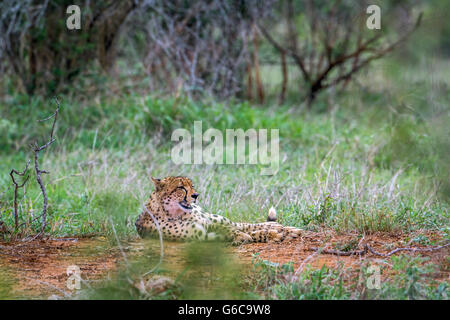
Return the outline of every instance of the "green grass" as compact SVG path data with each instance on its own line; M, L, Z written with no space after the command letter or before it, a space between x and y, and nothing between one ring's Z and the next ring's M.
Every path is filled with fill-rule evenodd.
M439 266L427 263L427 258L413 257L406 255L392 257L392 274L388 277L381 277L380 287L368 289L366 284L369 277L373 275L368 268L368 263L362 264L360 269L345 268L341 265L334 269L323 267L319 269L314 269L307 266L300 272L296 273L291 264L277 264L262 260L256 256L254 262L255 271L253 281L256 285L256 290L261 293L261 298L287 300L315 300L354 299L413 300L420 299L447 300L450 293L450 287L448 281L436 281L432 279ZM385 268L381 269L381 276Z
M134 236L133 221L152 189L149 176L185 175L191 177L201 195L200 202L207 210L238 220L254 222L264 220L268 208L273 205L277 208L282 223L313 229L328 227L341 231L355 230L362 232L409 230L425 228L448 232L449 161L448 102L450 98L441 88L449 85L448 80L442 77L439 87L427 81L427 73L422 71L412 79L407 75L393 88L368 80L363 90L352 89L329 101L319 100L317 104L330 103L331 113L304 113L302 109L291 106L255 106L248 103L231 102L226 104L212 101L195 102L183 97L161 98L131 94L112 96L102 95L86 100L64 97L57 127L57 140L42 156L42 168L51 172L43 177L48 190L50 223L47 231L56 235L111 234L110 216L121 236ZM255 128L280 129L280 171L275 176L261 176L259 165L192 165L176 166L170 160L170 134L174 129L185 128L192 132L195 120L203 120L203 130L213 127L223 131L228 128ZM10 185L9 172L12 168L22 170L27 159L33 158L27 145L33 140L46 141L50 124L35 121L49 115L55 107L53 101L40 98L29 98L11 93L2 100L0 128L1 134L0 193ZM41 211L42 199L34 174L30 170L31 178L25 189L20 191L20 216L22 222L30 222ZM12 225L12 188L1 195L0 211L2 220ZM377 71L390 83L399 78L398 74ZM25 232L36 230L38 224L32 223Z
M84 287L74 298L80 299L266 299L289 300L341 300L345 299L394 300L447 300L450 293L450 287L447 280L436 280L435 275L440 267L428 262L428 258L414 257L407 255L395 256L381 264L377 261L380 271L379 287L369 287L368 284L374 274L370 267L370 259L351 269L339 263L335 269L323 266L319 269L312 268L309 264L302 266L300 272L294 269L292 263L283 264L275 263L259 258L258 254L254 255L251 268L244 268L231 259L222 246L212 243L188 245L182 255L183 265L182 270L178 272L172 283L167 285L163 291L153 291L154 286L147 285L159 277L171 274L164 264L159 266L150 276L142 276L155 261L149 263L149 257L157 258L147 250L138 257L128 257L129 265L114 278Z
M223 215L236 221L263 222L270 206L275 206L281 223L311 230L332 229L343 232L355 232L360 235L376 232L408 232L425 229L443 232L449 240L449 158L449 73L444 67L433 70L424 65L396 70L397 65L388 60L369 75L338 95L330 94L319 97L314 112L305 112L304 105L292 95L282 107L275 104L258 105L242 102L192 101L182 96L176 98L126 93L111 95L106 92L91 97L63 96L56 134L57 141L41 154L41 168L51 172L43 175L49 198L47 234L54 236L74 236L103 235L115 242L114 229L122 240L137 239L134 222L153 189L150 176L184 175L192 179L200 195L199 202L207 211ZM436 284L429 278L433 268L414 258L395 258L391 260L395 274L376 291L366 291L349 281L350 271L342 268L314 270L308 267L293 281L285 281L292 272L292 266L278 266L259 261L253 277L248 282L219 268L205 296L199 288L204 288L203 277L178 279L175 287L151 298L205 298L346 299L448 299L448 282ZM170 157L170 135L176 128L185 128L192 132L196 120L203 120L203 130L212 127L220 130L253 128L280 129L280 170L273 176L260 175L260 165L174 165ZM13 229L13 194L9 173L12 168L22 170L27 160L33 157L27 145L34 140L47 141L50 124L35 121L51 114L55 108L54 101L11 92L3 97L0 107L0 220ZM39 232L39 221L35 221L42 211L42 196L33 171L29 169L30 181L19 192L20 237ZM116 278L85 294L92 298L143 298L140 292L127 281L143 271L149 263L137 262L136 269L127 269ZM429 238L410 239L417 244L430 245ZM349 243L338 250L351 250L355 243ZM200 261L194 261L190 268L195 268ZM7 241L12 235L2 235ZM368 271L362 266L361 275Z
M122 267L116 276L111 279L107 279L98 283L94 283L90 286L84 285L82 290L73 298L92 299L254 299L260 297L245 280L245 270L250 268L241 263L231 255L224 243L189 243L184 245L177 256L167 253L168 257L159 265L159 246L154 247L147 241L145 249L138 255L132 253L127 255L127 265ZM163 290L155 290L154 281L161 277L170 277L172 283L166 283ZM152 272L148 273L150 268Z
M310 113L301 97L306 95L301 73L293 63L288 66L289 83L284 104L278 105L283 77L279 65L264 65L264 60L276 61L278 57L271 45L261 40L259 51L261 66L260 71L266 99L263 104L233 100L223 103L207 96L194 101L182 94L176 97L149 92L147 71L134 53L119 59L113 78L91 64L79 81L71 83L60 98L62 106L56 128L57 141L41 154L41 168L50 172L43 176L49 199L47 234L54 237L106 236L113 248L137 239L134 222L153 189L150 176L182 175L190 177L200 194L199 203L209 212L223 215L235 221L263 222L271 205L276 207L280 223L316 231L330 229L354 235L349 241L333 244L333 249L344 251L356 250L363 235L378 232L412 234L403 239L405 246L434 246L442 243L429 235L424 229L439 232L450 242L450 70L448 66L449 30L445 15L449 2L433 1L433 5L419 6L425 13L422 25L393 55L374 62L345 88L331 88L318 96ZM188 243L179 255L167 252L163 265L159 265L159 247L153 248L143 240L137 240L145 249L134 254L130 248L127 263L120 264L116 275L82 291L79 297L93 299L362 299L448 299L450 283L435 276L448 270L449 257L437 267L419 256L402 255L376 261L380 263L383 279L380 290L369 290L365 284L368 277L370 256L352 269L343 267L315 269L306 264L298 274L291 264L281 265L255 257L249 275L225 253L226 247L215 244ZM171 160L171 133L178 128L193 130L194 121L203 120L203 129L280 129L280 170L273 176L260 176L261 165L174 165ZM33 156L28 145L36 140L41 144L48 140L50 122L36 122L50 115L56 109L52 99L18 94L13 77L3 76L0 81L0 221L13 230L13 191L9 174L11 169L21 170ZM0 241L25 237L39 232L43 198L32 167L28 171L30 178L24 189L19 189L19 232L0 233ZM152 266L158 266L148 275L173 275L166 264L178 265L185 263L170 287L160 293L142 292L135 285ZM0 267L0 298L8 298L14 286L14 268ZM384 246L392 250L393 243Z

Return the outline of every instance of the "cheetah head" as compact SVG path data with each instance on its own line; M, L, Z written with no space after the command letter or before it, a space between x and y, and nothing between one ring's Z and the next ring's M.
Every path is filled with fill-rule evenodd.
M165 212L171 216L178 216L186 213L190 213L193 208L192 204L196 203L198 195L194 189L192 182L189 178L183 177L167 177L163 179L156 179L152 177L152 180L155 186L155 190L152 198L156 201L158 206Z

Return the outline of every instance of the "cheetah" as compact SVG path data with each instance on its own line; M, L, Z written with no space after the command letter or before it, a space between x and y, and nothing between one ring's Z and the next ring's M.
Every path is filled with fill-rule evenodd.
M199 195L195 190L191 180L180 176L161 179L152 178L155 188L146 204L143 212L139 215L135 224L138 233L141 237L154 236L159 236L158 228L165 240L178 240L182 241L197 240L203 241L208 240L229 241L236 245L245 243L258 242L278 242L299 237L301 230L293 227L287 227L277 223L275 209L271 208L268 215L267 222L254 224L248 223L238 223L220 215L207 213L196 203Z

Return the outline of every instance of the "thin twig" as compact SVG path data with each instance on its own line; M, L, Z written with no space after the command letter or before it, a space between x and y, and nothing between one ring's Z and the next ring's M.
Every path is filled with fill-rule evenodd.
M125 252L124 252L121 244L117 235L116 230L114 226L114 224L112 220L111 215L109 218L113 231L114 235L120 251L123 257L124 261L128 268L130 266L127 258Z
M27 182L29 178L29 176L26 177L22 184L19 185L16 181L14 177L14 174L18 175L23 177L28 169L28 168L30 161L29 159L28 161L25 168L22 172L18 172L17 170L13 169L11 170L10 175L13 183L15 187L14 188L14 212L15 230L18 230L18 216L17 199L18 189L24 187L24 186Z
M384 257L388 257L396 253L401 251L418 252L431 252L439 250L444 248L450 246L450 243L447 243L447 244L435 247L421 248L397 248L393 250L386 254L381 253L376 251L367 244L365 245L365 249L368 248L366 249L372 253L372 254Z
M61 289L55 286L50 283L43 281L40 280L35 278L24 276L26 279L35 281L41 284L47 285L48 287L52 288L57 291L61 293L66 297L68 298L72 298L72 296L68 293Z
M361 256L366 254L369 252L375 255L384 257L388 257L398 252L404 251L415 252L433 252L444 248L450 246L450 243L436 247L420 248L397 248L385 254L375 251L370 245L366 244L364 245L363 249L359 250L346 251L334 250L328 250L314 247L310 247L309 250L314 251L321 253L326 254L341 256L346 256L359 255Z
M45 228L47 224L47 210L48 200L46 190L41 177L43 173L47 174L50 172L39 169L39 152L45 149L50 145L56 140L53 136L56 123L60 107L59 101L57 97L54 97L55 101L57 105L55 112L49 117L41 120L38 120L39 122L54 118L51 130L50 135L49 141L43 145L39 147L36 142L32 147L34 152L34 160L36 176L37 181L40 186L44 199L43 206L41 228L40 232L34 237L31 239L33 240L41 236L44 232Z
M144 206L144 210L148 213L154 222L158 231L159 235L160 243L160 258L159 262L155 265L156 266L149 271L147 272L142 276L146 276L146 275L151 273L159 267L162 263L164 255L164 251L163 238L159 223L152 213L150 212L146 206Z
M303 260L302 264L298 267L294 273L294 277L295 276L302 272L306 264L313 258L318 255L318 253L323 251L323 248L320 248L312 254L308 256L308 257Z
M367 253L367 249L349 251L331 250L327 249L323 249L314 247L310 247L309 250L314 251L321 253L326 254L341 256L342 256L363 255Z

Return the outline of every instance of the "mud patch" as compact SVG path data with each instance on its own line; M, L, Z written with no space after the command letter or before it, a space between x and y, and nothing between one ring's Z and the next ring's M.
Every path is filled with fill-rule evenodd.
M412 234L400 233L396 234L378 233L362 237L357 234L339 234L331 230L326 230L321 232L309 232L305 231L302 237L297 239L278 243L257 243L240 246L236 250L242 259L250 263L255 256L261 259L280 264L292 262L295 270L301 269L308 264L315 268L320 268L324 265L329 268L335 268L339 265L356 270L365 262L369 262L373 264L382 264L389 267L389 261L392 257L385 258L369 253L365 255L339 256L315 252L312 248L319 248L346 251L361 249L361 243L367 243L378 252L385 253L400 247L413 247L422 248L445 243L445 238L443 234L435 232L423 231ZM438 271L432 276L437 280L450 280L450 246L434 252L401 252L410 255L428 257L427 263L432 263L438 266Z
M118 256L118 248L111 247L106 239L99 238L93 239L60 239L0 244L0 285L3 289L0 293L0 299L19 299L42 298L46 299L53 294L63 296L72 294L67 285L67 268L74 265L80 268L81 276L85 283L94 282L102 278L115 269Z
M368 262L389 267L392 257L384 258L368 253L366 255L338 256L315 252L311 248L320 248L344 251L360 249L363 243L367 243L378 252L386 253L398 247L427 247L442 244L447 241L444 235L436 232L426 232L389 234L381 233L363 236L356 234L339 234L331 230L325 230L321 232L304 232L301 238L280 243L260 243L248 244L237 247L209 244L197 244L174 242L164 242L164 255L160 260L160 241L153 239L112 244L105 238L71 239L57 239L41 241L6 243L0 244L0 299L46 299L55 294L62 298L75 294L67 286L67 267L75 265L80 268L83 287L104 283L104 279L114 279L118 272L128 265L139 265L138 275L148 274L153 277L153 270L159 269L161 274L173 280L181 279L194 290L188 297L205 298L212 297L229 299L235 297L244 288L229 285L237 278L253 272L251 262L255 258L281 264L292 262L294 269L300 271L309 264L313 268L320 268L325 265L329 268L343 267L350 269L351 279L356 278L361 265ZM433 278L439 281L448 281L450 277L449 247L433 252L405 253L409 255L429 257L428 263L437 265L438 269Z

